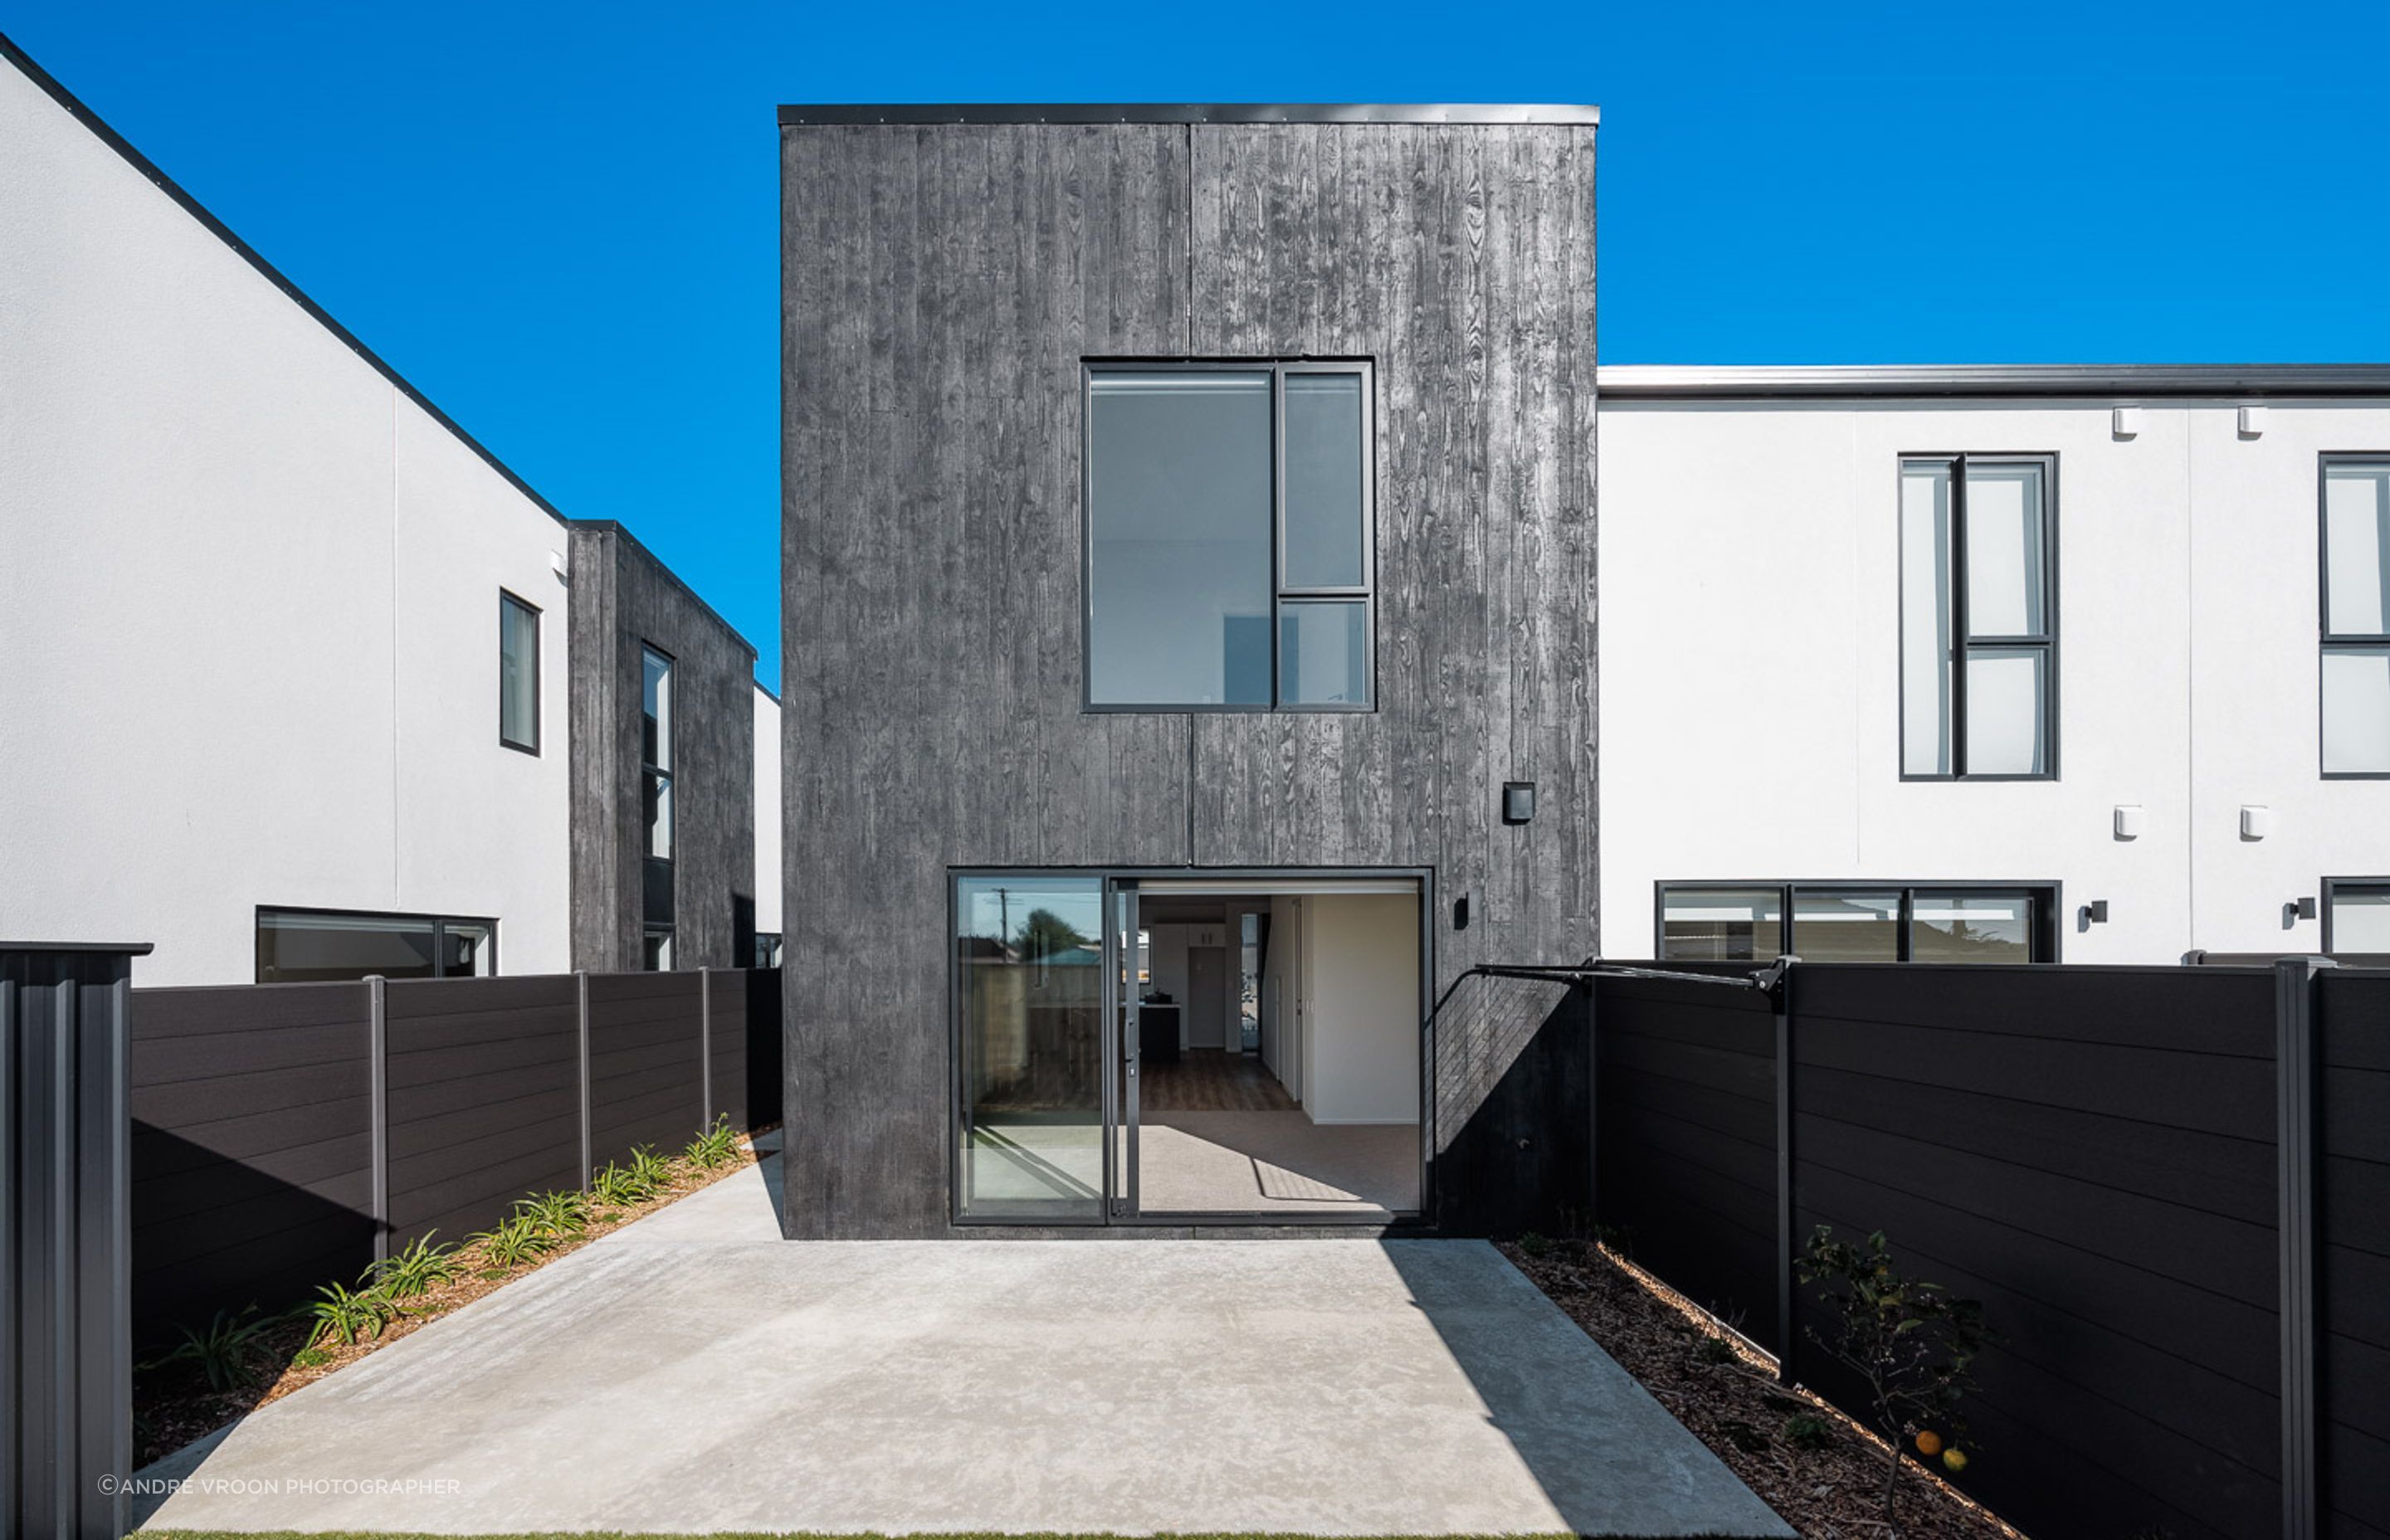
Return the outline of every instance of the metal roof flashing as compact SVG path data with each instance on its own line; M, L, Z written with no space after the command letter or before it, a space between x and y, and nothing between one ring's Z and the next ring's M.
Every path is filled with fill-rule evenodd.
M2025 365L1754 366L1602 365L1596 370L1599 394L1623 401L1910 398L1915 399L2112 399L2390 398L2390 364L2254 364L2250 365Z
M1594 127L1600 123L1600 109L1591 105L1548 104L1052 103L939 103L883 104L834 103L830 104L784 104L777 109L780 126L1025 124L1082 125L1118 124L1351 124L1394 123L1461 126L1540 125Z

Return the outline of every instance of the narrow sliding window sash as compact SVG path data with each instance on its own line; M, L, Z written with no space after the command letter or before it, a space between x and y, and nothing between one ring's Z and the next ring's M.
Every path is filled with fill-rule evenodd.
M2053 778L2057 761L2054 457L1959 456L1903 457L1899 503L1901 775L1906 778Z

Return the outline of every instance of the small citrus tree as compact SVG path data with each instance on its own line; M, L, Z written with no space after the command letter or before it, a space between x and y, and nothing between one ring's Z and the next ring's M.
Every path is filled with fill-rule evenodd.
M1960 1404L1974 1385L1971 1366L1991 1340L1978 1301L1952 1297L1945 1288L1899 1274L1882 1231L1857 1245L1835 1238L1830 1226L1818 1226L1794 1266L1803 1284L1818 1287L1818 1299L1830 1311L1827 1329L1808 1328L1806 1335L1863 1381L1870 1397L1873 1421L1892 1449L1883 1491L1883 1521L1896 1528L1892 1508L1904 1445L1913 1440L1922 1455L1936 1455L1954 1474L1967 1464Z

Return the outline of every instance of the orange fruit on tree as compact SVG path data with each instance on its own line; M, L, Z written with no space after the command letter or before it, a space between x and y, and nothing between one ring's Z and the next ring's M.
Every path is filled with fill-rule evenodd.
M1931 1430L1920 1430L1915 1436L1915 1445L1921 1455L1931 1457L1943 1450L1943 1442L1939 1434Z
M1946 1468L1954 1474L1963 1471L1968 1463L1968 1457L1956 1446L1943 1450L1942 1460Z

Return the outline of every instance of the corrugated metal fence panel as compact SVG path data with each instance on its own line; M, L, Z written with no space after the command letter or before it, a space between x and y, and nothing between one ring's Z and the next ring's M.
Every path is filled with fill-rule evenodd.
M754 1129L780 1122L783 1114L783 995L781 969L750 970L747 975L746 1059L743 1072L746 1092L744 1126Z
M217 1311L255 1303L271 1312L307 1298L325 1280L352 1278L371 1262L375 1232L368 993L363 983L300 983L256 987L140 990L133 995L133 1110L134 1310L135 1341L156 1342L177 1323L202 1325Z
M2160 1533L2181 1537L2263 1535L2281 1525L2273 979L2257 970L1802 965L1792 978L1794 1239L1823 1222L1852 1237L1884 1229L1905 1268L1981 1301L2005 1344L1985 1354L1967 1414L1983 1448L1966 1484L2030 1534L2055 1535ZM1814 1346L1795 1346L1796 1374L1847 1402L1857 1399Z
M1767 995L1655 980L1604 978L1595 987L1598 1215L1605 1225L1620 1226L1633 1257L1771 1350L1777 1349L1777 1132L1774 1016Z
M666 1154L676 1153L702 1130L700 976L696 972L592 975L588 980L591 1144L593 1163L599 1166L625 1158L636 1145L649 1145Z
M2319 1404L2318 1420L2322 1482L2321 1532L2339 1540L2371 1540L2390 1534L2390 972L2325 970L2320 981L2319 1092L2321 1159L2316 1210L2320 1240Z
M435 1230L443 1242L452 1243L505 1217L525 1194L581 1187L578 980L563 975L398 982L387 985L386 1018L389 1202L393 1251Z
M0 1533L32 1540L115 1540L124 1528L122 1491L101 1478L126 1476L130 1461L128 1032L131 951L0 948Z

